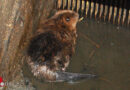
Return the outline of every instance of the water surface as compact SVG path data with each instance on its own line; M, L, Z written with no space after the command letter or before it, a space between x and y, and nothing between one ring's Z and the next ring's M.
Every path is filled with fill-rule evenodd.
M106 23L93 20L86 19L78 23L77 27L78 31L78 37L76 49L76 53L75 53L67 70L67 71L71 72L86 73L96 74L100 77L97 79L95 79L83 81L79 83L69 84L71 83L45 83L32 77L31 81L34 87L38 90L130 90L130 28L127 27L127 28L110 24L111 23Z

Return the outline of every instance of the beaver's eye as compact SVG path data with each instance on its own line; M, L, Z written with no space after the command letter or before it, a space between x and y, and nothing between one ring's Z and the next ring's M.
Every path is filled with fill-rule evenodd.
M66 19L67 22L71 20L70 19L68 16Z

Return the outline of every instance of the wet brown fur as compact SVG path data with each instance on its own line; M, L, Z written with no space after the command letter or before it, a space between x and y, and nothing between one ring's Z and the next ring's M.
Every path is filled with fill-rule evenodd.
M78 14L72 11L68 10L69 11L65 10L67 11L60 11L58 12L52 17L46 21L45 22L41 22L37 31L31 41L28 50L28 56L30 57L31 61L41 66L44 65L46 65L48 69L52 70L53 71L57 71L59 70L64 71L68 65L71 57L72 55L75 51L76 37L77 37L76 30L76 26L78 19ZM69 22L65 20L67 19L65 18L69 18L70 20Z

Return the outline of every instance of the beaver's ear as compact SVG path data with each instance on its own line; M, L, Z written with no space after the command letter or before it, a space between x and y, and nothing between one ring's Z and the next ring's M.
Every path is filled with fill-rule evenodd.
M63 17L58 17L58 19L56 21L57 25L61 27L62 28L66 28L65 24L64 19Z
M58 24L64 24L64 19L62 15L59 15L56 21Z

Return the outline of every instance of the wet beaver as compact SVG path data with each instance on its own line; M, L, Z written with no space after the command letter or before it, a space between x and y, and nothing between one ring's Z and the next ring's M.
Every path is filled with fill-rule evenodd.
M51 17L51 18L44 22L41 22L33 38L32 38L27 52L28 54L29 60L28 58L28 63L31 67L33 75L39 78L44 78L49 81L63 81L70 78L64 78L69 74L65 72L64 72L69 64L70 60L70 59L75 51L76 37L77 37L76 30L76 25L78 21L79 16L78 13L75 12L70 10L61 10L57 12L56 12L54 16ZM70 73L69 72L70 77L72 75L73 77L72 72L70 76Z

